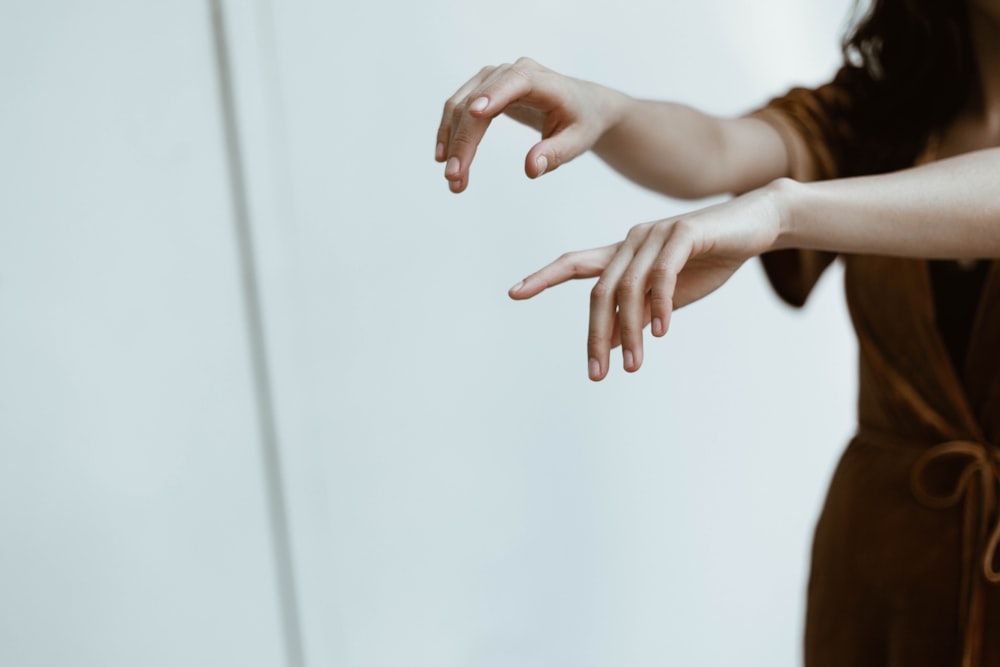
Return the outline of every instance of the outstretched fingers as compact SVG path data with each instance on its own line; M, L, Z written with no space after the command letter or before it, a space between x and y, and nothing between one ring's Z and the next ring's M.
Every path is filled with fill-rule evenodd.
M669 232L669 227L661 223L637 225L631 230L625 242L635 247L634 254L618 280L615 291L615 297L617 304L617 341L622 347L623 368L629 372L635 372L641 367L644 356L643 339L643 331L650 318L651 309L649 299L650 270Z
M470 93L480 86L481 84L496 68L491 66L483 68L463 85L445 102L437 134L437 141L435 151L435 159L439 162L445 162L448 157L448 150L451 140L456 113L462 110Z
M621 346L621 338L620 329L617 319L612 336L611 347L613 350ZM643 309L644 310L642 329L645 329L646 326L650 324L651 317L649 300L647 295Z
M458 193L463 191L468 185L469 168L478 146L490 123L490 118L473 117L470 113L471 96L497 69L492 67L486 67L475 77L468 82L451 98L445 103L438 135L435 158L446 163L444 175L452 192Z
M630 231L601 275L591 292L590 311L587 345L588 361L588 374L591 380L598 381L606 377L610 366L610 351L617 337L622 343L624 368L629 371L637 370L641 362L641 346L626 347L626 342L633 339L634 329L638 327L640 338L644 291L641 285L632 283L632 277L625 277L635 257L636 252L648 234L649 226L639 225ZM628 309L638 309L639 313L636 318L621 319L621 312ZM633 299L632 294L637 295L637 303ZM634 319L641 321L636 326Z
M640 368L643 360L642 331L652 320L654 336L663 336L667 331L674 304L677 278L691 256L694 247L692 231L681 221L661 221L634 227L623 242L603 247L564 254L553 262L527 277L509 290L510 297L516 300L528 299L549 288L569 280L601 276L591 291L587 346L589 378L596 381L602 380L609 372L611 348L621 345L625 371L634 372Z
M524 300L535 296L546 289L574 279L592 278L601 274L621 244L620 243L587 250L566 253L541 269L533 273L512 287L508 293L511 298L517 300Z
M446 162L445 176L453 192L461 192L467 187L470 167L478 147L492 120L510 105L532 93L532 80L525 72L525 64L519 61L514 65L505 65L485 68L465 85L446 103L438 133L435 157L439 161Z
M659 337L665 335L669 328L670 320L674 309L678 276L690 259L693 249L691 235L683 221L672 226L667 241L663 244L652 263L649 272L649 298L652 335Z
M629 372L636 372L643 363L643 331L647 323L654 322L654 334L660 337L666 333L673 307L677 276L685 266L692 252L691 236L683 222L661 221L634 227L602 275L592 294L590 329L588 340L589 372L592 380L599 380L606 376L611 347L621 344L623 368Z

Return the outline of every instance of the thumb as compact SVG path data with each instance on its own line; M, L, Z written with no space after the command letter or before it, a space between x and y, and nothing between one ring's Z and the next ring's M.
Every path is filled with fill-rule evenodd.
M581 154L589 148L581 132L573 126L555 134L535 144L528 152L525 162L525 172L529 178L537 178L545 173L550 172Z

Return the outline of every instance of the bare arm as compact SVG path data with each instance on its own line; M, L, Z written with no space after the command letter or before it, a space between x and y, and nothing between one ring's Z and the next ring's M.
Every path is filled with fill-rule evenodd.
M591 294L588 357L590 378L600 380L608 373L610 347L621 343L625 370L636 371L642 363L642 330L651 321L654 336L665 335L672 311L705 296L723 284L744 261L765 251L795 247L842 252L936 258L1000 258L1000 148L988 149L889 174L803 183L789 179L790 174L807 181L819 172L815 157L806 147L803 137L774 118L719 119L679 104L636 100L609 88L560 75L524 58L511 65L484 69L448 101L438 134L437 160L447 163L445 174L454 192L465 190L472 157L491 120L502 112L541 131L542 139L528 151L524 170L533 179L592 149L611 166L638 184L673 196L693 198L731 192L748 193L724 203L673 218L634 226L623 241L591 250L569 253L521 281L509 291L514 299L525 299L572 278L600 277Z
M485 68L465 84L446 102L437 136L436 159L445 164L445 175L453 192L462 192L468 185L470 168L479 144L492 120L503 113L539 131L543 137L526 154L525 173L535 179L591 149L617 171L642 186L677 197L690 198L752 190L788 173L786 151L780 135L767 123L755 118L720 119L680 104L638 100L599 84L563 76L525 57L512 64Z
M770 250L797 247L842 252L930 258L1000 258L1000 148L991 148L889 174L806 183L785 178L721 204L676 217L634 226L623 241L601 248L567 254L520 282L510 293L514 299L530 298L547 288L573 278L600 277L591 294L588 352L589 376L598 381L608 373L610 347L621 343L625 370L634 371L641 367L643 352L642 330L651 321L653 336L665 335L672 312L716 290L749 258Z
M767 123L755 118L726 119L712 116L691 107L675 103L646 101L627 98L621 102L620 119L606 131L594 147L595 153L614 169L638 184L674 197L693 199L719 194L750 191L789 173L785 147L779 134Z
M808 183L783 180L773 184L782 222L774 247L801 247L853 253L932 258L1000 258L1000 148L991 148L888 174Z

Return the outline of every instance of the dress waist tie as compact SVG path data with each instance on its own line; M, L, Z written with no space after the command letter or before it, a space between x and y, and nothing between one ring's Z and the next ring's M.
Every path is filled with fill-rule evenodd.
M981 663L985 585L1000 583L1000 569L996 565L996 554L1000 537L1000 517L998 513L998 490L1000 486L1000 449L974 440L952 440L931 447L921 454L914 465L911 474L911 489L917 500L926 507L933 509L947 509L963 504L962 555L963 561L961 609L962 667L978 667ZM956 459L964 464L950 491L939 493L928 488L926 474L933 467Z

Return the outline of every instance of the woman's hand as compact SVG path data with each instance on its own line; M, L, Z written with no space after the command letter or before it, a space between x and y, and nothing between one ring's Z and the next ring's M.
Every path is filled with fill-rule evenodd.
M446 103L437 135L436 161L446 163L445 176L453 192L462 192L468 185L469 169L477 148L493 118L503 113L539 131L543 138L531 148L526 156L525 172L532 179L553 170L591 148L620 115L620 108L627 97L603 86L561 75L527 58L519 58L516 63L484 68L457 91Z
M601 276L591 292L588 344L588 372L592 380L602 380L608 372L610 349L621 343L625 371L634 372L640 368L643 358L642 330L651 321L653 336L661 337L667 332L672 312L707 295L719 287L749 258L776 247L783 222L781 209L777 202L777 188L766 187L724 203L681 216L634 226L622 242L596 249L567 253L514 286L509 293L513 299L529 299L545 289L573 279Z

